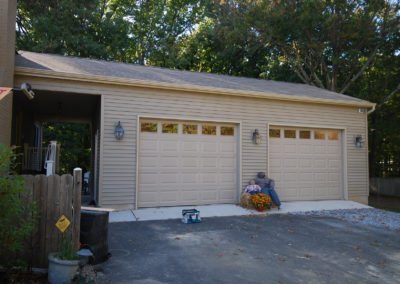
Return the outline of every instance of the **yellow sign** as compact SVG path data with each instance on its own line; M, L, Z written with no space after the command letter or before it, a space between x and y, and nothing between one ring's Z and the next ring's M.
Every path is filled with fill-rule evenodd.
M68 218L63 215L62 215L58 221L57 221L56 225L59 230L63 233L68 227L70 224L70 220L69 222Z

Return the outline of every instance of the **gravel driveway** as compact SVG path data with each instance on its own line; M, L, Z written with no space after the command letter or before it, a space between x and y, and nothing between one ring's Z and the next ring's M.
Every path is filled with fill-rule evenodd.
M178 220L116 223L110 225L109 245L112 256L106 263L97 266L99 283L397 283L400 278L400 235L396 230L350 222L340 217L289 215L271 215L269 216L254 216L205 218L201 224L183 224Z
M339 210L327 210L304 212L297 212L289 213L294 215L317 216L327 216L337 218L351 222L355 224L357 223L362 224L369 226L380 227L391 230L400 231L400 213L391 212L379 209L372 208L370 209L361 209Z

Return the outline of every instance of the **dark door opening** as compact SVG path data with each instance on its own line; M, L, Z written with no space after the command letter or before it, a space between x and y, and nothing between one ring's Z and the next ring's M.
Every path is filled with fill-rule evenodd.
M57 153L54 166L56 174L72 174L74 168L78 167L82 168L84 184L82 188L83 202L97 201L98 191L98 180L100 137L100 96L83 94L34 90L36 94L34 100L29 100L20 92L15 93L13 105L12 144L18 147L20 154L20 160L19 173L24 174L46 174L46 152L48 156L50 141L57 141Z

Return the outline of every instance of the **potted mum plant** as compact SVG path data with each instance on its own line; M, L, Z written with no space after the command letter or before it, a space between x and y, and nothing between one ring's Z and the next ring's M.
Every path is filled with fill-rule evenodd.
M79 261L77 251L73 246L69 238L63 238L60 244L58 252L50 253L48 257L49 262L48 275L48 279L51 284L69 284L76 274L79 266Z
M268 195L260 193L259 194L255 194L250 197L250 200L254 205L257 211L261 212L265 210L266 209L270 209L271 205L271 199Z

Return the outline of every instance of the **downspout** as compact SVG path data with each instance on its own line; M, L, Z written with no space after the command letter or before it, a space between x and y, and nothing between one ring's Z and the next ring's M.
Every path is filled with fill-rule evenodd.
M370 115L372 113L376 110L376 104L374 104L371 109L371 111L370 109L367 113L367 115Z
M370 188L370 175L373 171L371 167L370 162L375 156L374 151L371 151L369 155L367 154L368 165L367 178L367 182L368 194L369 196ZM376 109L376 104L374 104L371 109L367 112L367 118L366 116L367 125L368 127L368 115L372 114ZM373 134L372 139L372 141L375 146L375 138ZM367 136L366 136L368 139L368 129L367 132ZM372 154L372 158L371 156Z

